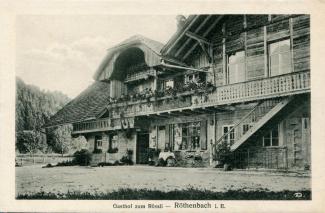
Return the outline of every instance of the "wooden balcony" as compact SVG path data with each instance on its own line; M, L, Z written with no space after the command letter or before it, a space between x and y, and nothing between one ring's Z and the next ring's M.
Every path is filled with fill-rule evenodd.
M111 126L111 119L97 119L99 120L88 121L80 123L77 123L73 124L73 134L85 133L89 132L100 131L105 131L112 130L115 128Z
M210 94L206 97L192 96L192 107L204 107L220 105L251 101L257 100L291 95L303 93L310 92L310 71L305 71L303 72L295 72L263 79L222 86L217 88L215 92Z
M129 74L127 74L127 76L124 81L125 82L129 82L138 80L142 79L146 79L150 76L155 76L155 71L152 69L148 69L143 71L142 71Z
M272 98L292 95L310 92L310 71L305 71L303 72L296 72L268 78L233 84L217 87L216 91L207 95L196 95L193 93L186 94L191 97L191 101L189 103L176 100L170 100L173 104L166 103L169 107L163 107L159 106L160 100L166 99L165 97L155 100L151 97L150 102L142 101L135 103L130 102L126 104L121 103L117 105L120 106L120 112L123 112L124 116L140 116L145 115L166 113L174 111L185 110L192 110L198 108L214 107L216 106L244 102L266 99ZM119 117L119 113L113 113L115 117ZM180 93L178 97L182 96Z
M274 77L251 81L217 87L216 91L207 95L196 95L192 92L185 94L186 98L181 98L184 94L177 95L176 99L169 98L170 100L166 102L167 97L157 98L159 99L151 98L148 100L144 100L133 102L132 101L113 104L111 104L112 119L101 119L74 124L73 129L73 134L84 133L98 131L107 131L122 128L120 124L120 119L124 117L133 120L129 128L134 128L134 117L139 116L147 116L154 115L163 117L167 117L173 114L177 115L177 112L186 114L190 114L192 110L198 109L199 110L208 107L218 108L219 106L243 102L267 99L310 92L310 73L308 70L303 72L296 72ZM161 106L166 104L166 107ZM203 114L206 111L202 110Z

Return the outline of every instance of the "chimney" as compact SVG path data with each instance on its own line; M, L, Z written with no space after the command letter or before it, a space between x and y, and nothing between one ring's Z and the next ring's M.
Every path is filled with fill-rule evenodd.
M179 30L183 27L185 22L186 22L186 19L184 15L178 15L176 16L177 26L177 30Z

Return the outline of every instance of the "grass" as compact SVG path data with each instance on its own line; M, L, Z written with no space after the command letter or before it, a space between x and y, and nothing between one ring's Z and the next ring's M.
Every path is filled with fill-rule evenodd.
M202 190L193 188L189 188L184 190L175 190L166 192L157 190L141 189L121 189L111 192L97 192L93 193L76 191L74 192L60 193L56 194L52 192L42 192L22 194L17 195L17 199L44 200L52 200L56 199L67 200L134 200L311 200L311 190L304 190L300 191L301 197L295 196L296 191L292 191L286 190L278 192L270 191L266 189L261 189L253 191L237 190L229 190L225 192L216 192L209 190Z

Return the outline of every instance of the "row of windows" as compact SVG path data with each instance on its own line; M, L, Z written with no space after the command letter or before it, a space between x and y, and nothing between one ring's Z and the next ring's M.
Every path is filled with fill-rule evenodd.
M262 139L262 145L266 147L275 146L279 146L279 128L278 126L268 131L264 135ZM222 130L223 135L228 133L228 135L224 137L224 142L226 142L230 146L234 144L235 140L235 132L234 125L224 125ZM245 124L242 126L243 130L242 128L243 133L247 132L252 126L251 124ZM230 133L227 132L231 131L230 132Z
M268 44L268 76L275 76L280 75L291 72L292 68L291 59L291 48L290 39L273 42ZM244 50L240 50L227 55L227 61L226 84L232 84L246 81L246 58ZM205 73L195 73L197 74L185 75L184 80L185 84L193 82L193 83L197 83L205 81ZM175 79L170 79L163 82L162 88L175 88Z
M268 46L268 63L269 71L268 76L274 76L279 75L291 72L291 48L290 39L280 41L271 43ZM227 76L226 80L228 84L231 84L246 81L245 55L245 51L237 51L227 56Z

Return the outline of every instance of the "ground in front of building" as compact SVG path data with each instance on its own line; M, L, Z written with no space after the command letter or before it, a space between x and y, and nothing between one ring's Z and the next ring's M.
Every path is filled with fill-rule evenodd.
M71 192L104 193L115 191L121 189L142 189L157 190L166 192L174 190L179 190L191 188L220 192L224 192L230 190L241 190L250 191L261 190L278 192L286 190L299 192L305 190L311 190L311 178L307 175L303 175L295 173L268 172L240 171L222 171L211 168L168 168L144 166L128 166L106 167L78 167L80 166L67 167L41 168L41 165L31 165L33 166L16 167L16 195L31 193L31 194L40 192L63 193Z

